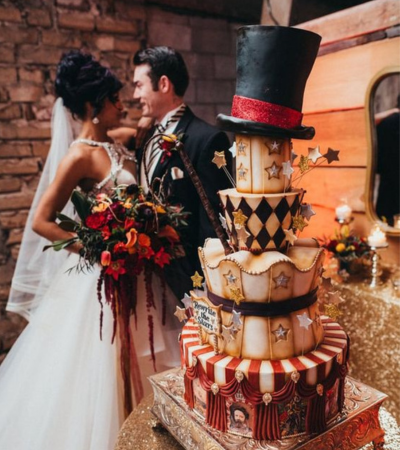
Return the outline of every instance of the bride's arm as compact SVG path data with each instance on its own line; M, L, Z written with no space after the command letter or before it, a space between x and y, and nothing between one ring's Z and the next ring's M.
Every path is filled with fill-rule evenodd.
M74 236L74 234L63 230L56 224L56 213L61 212L69 199L73 191L79 184L81 180L87 177L88 161L79 150L73 152L69 152L59 165L55 178L48 188L45 192L38 205L32 224L33 231L51 241L68 239ZM77 253L81 246L77 243L68 247L68 250Z

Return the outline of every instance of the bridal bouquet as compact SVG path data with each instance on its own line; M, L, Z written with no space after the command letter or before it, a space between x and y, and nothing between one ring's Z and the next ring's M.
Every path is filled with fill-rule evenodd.
M111 306L114 317L114 327L113 340L119 325L121 338L124 338L122 330L128 331L130 316L136 314L137 292L136 288L138 276L143 273L146 290L146 305L147 309L151 351L154 362L153 327L153 319L150 311L156 307L152 289L152 280L153 274L157 275L163 288L163 295L161 300L163 321L165 323L166 287L162 269L175 258L185 256L180 237L180 230L187 225L185 219L187 215L180 206L164 205L147 201L140 186L136 185L121 185L114 188L110 196L103 193L93 197L85 195L76 189L71 198L80 220L75 220L62 214L57 215L59 227L74 234L70 239L55 242L45 248L60 250L77 242L82 245L79 262L76 268L82 272L99 264L101 268L98 284L97 293L101 308L100 324L102 327L103 311L102 295L104 286L105 301Z

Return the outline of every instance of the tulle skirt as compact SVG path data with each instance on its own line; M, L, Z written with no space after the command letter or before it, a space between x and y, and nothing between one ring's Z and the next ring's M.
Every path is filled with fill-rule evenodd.
M99 272L95 270L88 274L79 274L74 271L66 275L66 270L76 264L76 255L71 255L63 268L59 271L42 303L0 367L0 450L112 450L120 427L125 419L123 411L123 387L121 379L118 346L111 343L113 323L112 315L107 304L104 308L103 339L99 338L99 321L100 307L97 299L96 288ZM176 300L169 294L168 322L164 328L158 313L154 314L155 347L157 370L161 371L179 365L179 348L177 340L180 325L174 321L173 310ZM138 312L137 329L133 326L134 340L145 396L152 391L147 377L154 372L149 349L144 283L139 278L138 287ZM155 298L160 298L161 288L154 276L153 287Z

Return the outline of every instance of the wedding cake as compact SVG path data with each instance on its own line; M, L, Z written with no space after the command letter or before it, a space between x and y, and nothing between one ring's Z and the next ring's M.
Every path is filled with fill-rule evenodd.
M348 337L338 324L320 313L317 298L323 271L324 252L315 240L296 238L314 213L311 206L303 202L304 190L294 187L292 139L312 139L315 129L302 125L302 104L305 85L318 51L321 36L303 30L281 27L247 26L238 30L237 53L237 83L231 116L218 115L219 127L236 134L236 187L219 192L225 216L223 221L229 236L232 253L227 253L219 239L208 239L199 251L205 282L197 273L193 278L195 289L184 300L188 320L183 328L180 344L187 404L211 426L223 432L234 433L260 440L273 440L305 433L320 433L342 411L344 400L344 384L348 355ZM308 156L311 160L319 150L313 149Z

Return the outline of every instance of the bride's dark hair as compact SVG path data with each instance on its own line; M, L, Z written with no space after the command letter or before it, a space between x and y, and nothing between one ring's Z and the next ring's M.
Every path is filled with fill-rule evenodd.
M106 98L113 102L115 101L115 95L123 86L116 76L107 68L103 66L90 54L81 52L82 51L71 51L63 55L57 67L55 86L56 96L63 98L64 106L69 109L74 116L83 119L86 113L85 103L88 102L93 106L93 118L101 111Z

